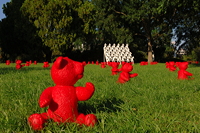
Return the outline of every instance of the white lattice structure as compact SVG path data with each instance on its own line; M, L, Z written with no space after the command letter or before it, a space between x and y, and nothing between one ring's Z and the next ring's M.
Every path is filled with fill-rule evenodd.
M131 53L129 48L127 43L125 47L123 43L120 47L120 44L116 44L118 45L114 44L112 46L109 42L108 46L105 42L103 49L104 53L104 63L105 61L108 62L120 62L124 61L129 62L133 62L134 64L134 56L132 56L132 53Z

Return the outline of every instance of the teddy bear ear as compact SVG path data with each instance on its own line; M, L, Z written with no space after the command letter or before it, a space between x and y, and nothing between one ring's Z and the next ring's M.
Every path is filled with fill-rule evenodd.
M61 57L58 57L54 63L55 67L58 69L63 69L68 63L68 62L65 58Z

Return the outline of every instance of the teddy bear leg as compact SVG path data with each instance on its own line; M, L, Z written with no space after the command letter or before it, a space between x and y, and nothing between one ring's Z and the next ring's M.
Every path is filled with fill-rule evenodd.
M77 123L81 125L83 124L87 126L92 126L92 127L97 123L97 119L95 115L93 114L91 114L85 115L81 113L82 114L79 114L76 120L76 124Z
M33 114L29 116L28 121L29 125L35 130L41 130L44 126L44 124L48 118L46 113L39 114L37 113L35 114Z
M126 82L126 81L121 79L120 77L117 81L117 83L121 83L122 84Z
M80 125L84 124L85 119L85 115L81 113L80 113L77 118L75 122Z
M97 123L97 119L95 115L93 114L89 114L85 116L85 125L87 126L91 126L92 127Z

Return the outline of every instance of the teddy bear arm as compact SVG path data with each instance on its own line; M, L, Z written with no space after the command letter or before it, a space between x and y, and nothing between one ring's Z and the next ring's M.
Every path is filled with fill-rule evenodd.
M171 65L170 70L175 71L176 69L173 65L172 67Z
M95 90L95 88L93 84L89 82L85 84L87 85L84 87L79 87L81 86L77 87L76 88L76 94L79 101L85 101L91 98Z
M138 76L138 74L136 73L132 73L134 74L130 74L130 78L132 78Z
M53 87L49 87L45 89L40 96L39 101L39 106L42 108L48 106L52 98L52 94L51 96Z
M184 70L184 74L188 76L192 76L193 74L189 72L185 71Z

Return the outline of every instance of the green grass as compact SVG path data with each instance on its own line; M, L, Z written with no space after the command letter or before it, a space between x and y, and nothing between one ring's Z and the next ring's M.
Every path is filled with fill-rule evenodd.
M83 133L88 132L92 132L106 133L111 132L115 133L152 132L152 133L159 132L198 132L200 128L200 66L196 65L189 65L188 71L194 74L194 80L177 80L177 71L171 72L165 68L165 64L161 64L154 65L140 66L139 64L135 64L132 72L140 74L125 84L116 84L119 75L111 76L111 68L109 67L103 69L96 65L86 65L85 70L84 77L77 82L75 86L85 86L85 82L92 82L95 86L96 90L92 98L87 101L79 101L79 110L85 114L94 113L98 119L98 124L94 127L80 127L73 123L70 123L58 125L50 120L46 126L41 132L57 133L72 132L78 132ZM12 132L17 133L21 133L25 132L29 133L34 132L27 124L27 118L34 113L41 113L47 110L44 108L39 108L38 103L38 99L42 91L46 88L54 85L50 75L50 68L42 68L43 63L23 68L19 70L15 70L15 63L8 66L4 64L0 64L0 132L4 133L8 133Z

